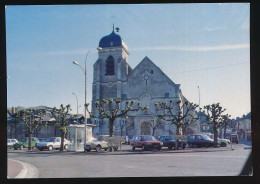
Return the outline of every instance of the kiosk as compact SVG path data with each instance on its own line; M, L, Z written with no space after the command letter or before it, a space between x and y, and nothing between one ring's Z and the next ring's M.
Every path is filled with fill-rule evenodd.
M83 152L86 150L84 148L86 141L88 141L91 136L92 138L92 127L96 125L90 124L83 124L81 125L69 125L68 128L68 135L67 137L70 142L68 146L68 151Z

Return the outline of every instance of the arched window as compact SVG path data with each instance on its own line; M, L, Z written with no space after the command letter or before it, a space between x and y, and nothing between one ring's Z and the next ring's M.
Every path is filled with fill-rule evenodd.
M106 75L114 75L114 58L111 56L109 56L106 62Z

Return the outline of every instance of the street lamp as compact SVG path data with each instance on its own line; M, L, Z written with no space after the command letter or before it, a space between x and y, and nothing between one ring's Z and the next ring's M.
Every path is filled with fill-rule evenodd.
M84 74L85 78L85 102L84 100L85 104L84 103L85 110L84 108L85 122L87 118L86 113L86 105L85 107L87 96L87 70L86 65L87 59L89 54L92 49L90 49L87 53L85 59L85 68L82 67L77 61L73 61L73 64L78 65L82 70ZM97 50L102 50L102 48L100 47L98 47Z
M77 125L78 123L78 99L76 94L74 93L71 94L75 95L77 102Z
M87 96L87 69L86 64L88 56L88 55L92 49L88 50L88 51L85 58L85 68L82 67L77 61L73 61L73 64L78 65L82 70L84 74L85 78L85 99L84 103L85 101L84 105L85 109L84 107L85 122L84 120L85 131L84 132L85 136L84 140L85 138L84 143L84 148L85 150L86 142L86 126L87 122L86 109L86 105L85 107ZM100 47L98 47L97 50L102 50L102 48Z

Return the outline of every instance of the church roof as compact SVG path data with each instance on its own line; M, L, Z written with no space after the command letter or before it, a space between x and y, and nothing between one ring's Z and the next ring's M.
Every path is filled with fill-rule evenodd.
M104 47L112 47L123 46L122 44L123 40L122 40L120 35L119 35L114 32L114 27L112 33L106 36L102 37L99 43L99 47L103 48Z

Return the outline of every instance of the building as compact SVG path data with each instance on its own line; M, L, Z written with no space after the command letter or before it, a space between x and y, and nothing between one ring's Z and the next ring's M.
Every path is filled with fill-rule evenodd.
M147 56L133 69L129 64L128 60L129 52L127 46L121 37L115 32L113 27L112 33L104 37L99 41L98 58L93 67L92 101L92 111L94 115L99 116L99 113L95 106L95 102L104 99L121 99L122 101L133 100L141 102L142 106L149 105L149 111L145 113L139 111L135 116L128 119L120 118L116 120L115 130L115 134L120 134L127 135L131 136L141 134L152 134L152 128L147 123L155 124L161 121L155 114L155 109L154 104L159 101L165 101L167 102L171 99L175 101L180 100L183 102L188 100L181 94L180 84L175 83L152 61ZM104 134L108 134L108 124L107 120L102 120L92 119L92 123L97 125L93 130L93 135ZM165 124L160 126L159 126L154 135L174 135L176 131L176 125ZM130 125L122 128L116 128L123 124L124 125ZM197 126L192 127L196 133L197 130Z
M42 121L43 123L36 129L35 130L32 135L34 137L40 138L44 138L60 136L60 131L55 127L55 123L56 123L51 116L50 112L51 108L50 107L42 106L36 106L38 107L33 107L29 109L43 109L47 111L46 115L42 117ZM13 118L13 114L15 114L15 109L13 106L11 112L7 110L7 138L14 138L18 139L24 137L28 137L28 133L25 125L23 121L16 121L14 117ZM74 124L78 121L80 123L84 123L84 116L79 114L78 117L74 117L75 116L71 115L68 117L69 121L69 124ZM71 118L70 117L74 116Z
M237 125L239 138L241 140L251 140L251 117L243 117L245 118L240 119Z

